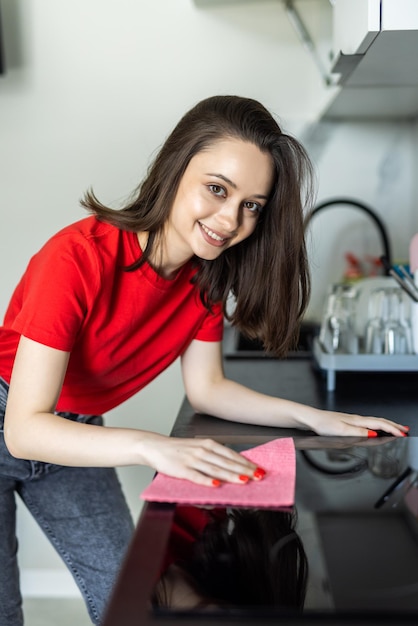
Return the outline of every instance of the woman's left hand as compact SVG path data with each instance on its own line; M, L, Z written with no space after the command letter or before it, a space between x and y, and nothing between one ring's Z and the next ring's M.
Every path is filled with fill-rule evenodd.
M407 436L410 427L401 425L388 419L368 416L363 416L352 414L314 409L310 409L312 414L307 421L307 425L319 435L336 436L376 437L379 431L395 436Z

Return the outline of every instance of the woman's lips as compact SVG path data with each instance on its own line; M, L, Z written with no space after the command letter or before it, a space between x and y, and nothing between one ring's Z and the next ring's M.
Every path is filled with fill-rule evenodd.
M205 240L212 245L219 247L223 246L231 237L224 237L218 233L210 229L206 226L200 222L198 222Z

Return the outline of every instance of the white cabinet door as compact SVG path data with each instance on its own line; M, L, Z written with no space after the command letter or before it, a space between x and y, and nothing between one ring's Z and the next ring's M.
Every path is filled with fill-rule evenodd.
M418 0L335 0L333 21L335 30L334 39L335 60L332 71L339 76L340 90L324 112L323 117L337 119L418 118Z
M335 0L333 12L333 49L334 57L337 58L342 53L343 55L364 54L376 36L380 31L380 8L381 4L380 0Z
M381 31L394 30L418 30L418 4L417 0L381 0L382 11L381 16Z

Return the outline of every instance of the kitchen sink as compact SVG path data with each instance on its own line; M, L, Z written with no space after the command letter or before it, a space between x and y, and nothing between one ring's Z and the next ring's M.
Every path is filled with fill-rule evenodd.
M263 348L261 341L256 339L250 339L233 329L227 329L230 331L225 334L224 345L224 357L228 359L263 358L270 358L277 359L278 357L271 353L266 352ZM303 322L300 331L298 344L294 350L289 351L285 358L311 358L313 349L313 340L319 333L320 325L313 322Z

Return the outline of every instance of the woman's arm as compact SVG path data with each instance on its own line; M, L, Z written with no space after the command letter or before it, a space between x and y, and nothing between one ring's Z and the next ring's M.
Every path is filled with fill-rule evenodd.
M321 410L291 401L277 398L257 392L226 378L223 373L221 343L194 340L182 357L182 368L184 382L188 399L196 411L233 421L279 427L297 428L315 431L319 435L368 436L369 430L382 430L394 435L403 436L408 429L384 418L369 417Z
M22 336L17 352L10 387L5 419L5 440L11 454L17 457L64 465L102 467L144 464L169 475L188 479L201 484L211 486L214 479L239 483L242 475L253 477L255 465L237 453L218 443L210 440L180 439L140 430L123 428L102 428L94 425L77 423L55 415L54 411L64 378L69 358L68 353L53 349L26 338Z

